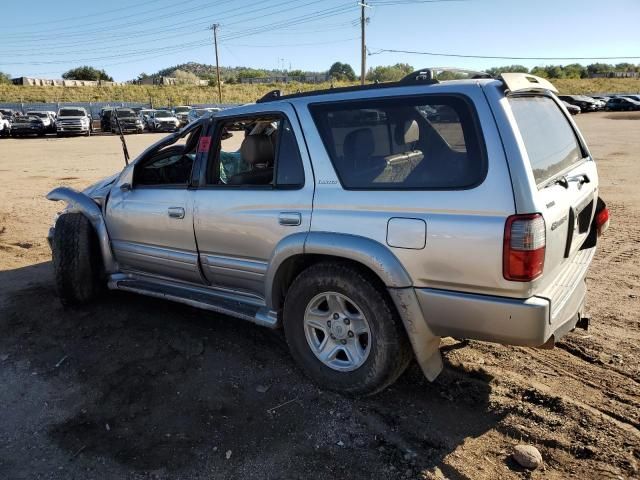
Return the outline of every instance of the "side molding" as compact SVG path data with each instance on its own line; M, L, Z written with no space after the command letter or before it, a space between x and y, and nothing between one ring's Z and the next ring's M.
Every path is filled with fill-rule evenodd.
M81 213L87 217L97 234L106 273L109 274L117 272L117 264L112 252L105 222L100 208L91 198L84 194L66 187L58 187L50 192L46 197L50 201L65 201L69 205L68 211Z

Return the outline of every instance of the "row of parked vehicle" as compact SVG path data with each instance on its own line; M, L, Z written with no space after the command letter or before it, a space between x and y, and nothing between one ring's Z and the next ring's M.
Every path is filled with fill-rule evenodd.
M564 103L567 108L572 115L580 113L599 111L603 110L610 111L629 111L640 110L640 95L621 95L599 96L571 95L559 95L559 97Z
M71 135L81 135L90 136L94 131L92 114L82 107L62 107L57 112L49 111L28 111L24 113L11 109L0 109L0 135L17 137L34 135L43 136L49 133L55 133L59 137ZM100 130L104 132L119 133L119 127L124 133L163 132L173 132L194 121L207 113L219 111L219 108L195 108L188 106L181 106L172 108L147 109L142 107L105 107L100 112Z

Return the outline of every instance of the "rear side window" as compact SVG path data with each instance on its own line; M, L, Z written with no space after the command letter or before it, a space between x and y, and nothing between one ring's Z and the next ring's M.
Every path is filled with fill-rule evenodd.
M545 182L583 158L583 153L574 131L559 107L551 98L543 96L524 96L520 97L509 97L509 102L519 130L522 136L536 182L539 185Z
M448 96L422 96L310 105L310 110L331 160L343 186L348 189L459 189L470 188L480 183L486 174L486 163L481 135L470 104L460 97Z

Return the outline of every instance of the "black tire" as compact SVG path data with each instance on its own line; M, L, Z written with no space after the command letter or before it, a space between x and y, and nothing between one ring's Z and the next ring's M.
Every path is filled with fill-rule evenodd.
M393 303L379 279L363 269L344 263L327 262L314 265L306 269L295 279L286 296L283 315L284 331L292 355L307 376L324 388L350 395L370 395L379 392L395 381L405 370L412 358L413 354L407 335ZM324 292L336 292L349 298L361 309L368 322L371 331L370 350L367 358L361 366L351 371L337 371L322 363L312 351L305 336L304 317L307 306L312 299Z
M56 223L52 245L53 263L57 293L63 305L68 306L77 305L89 302L96 297L102 288L103 278L100 255L97 236L88 219L82 213L67 213L60 216Z

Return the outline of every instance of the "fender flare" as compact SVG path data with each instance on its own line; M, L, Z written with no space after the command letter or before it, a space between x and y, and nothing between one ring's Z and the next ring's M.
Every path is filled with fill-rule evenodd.
M293 256L304 254L315 255L324 255L344 258L361 264L369 268L379 277L386 287L393 288L402 288L412 286L412 280L396 256L384 245L374 240L356 235L331 232L300 232L284 238L276 247L271 257L265 278L265 298L268 308L273 309L275 302L273 284L283 263Z
M77 191L67 187L58 187L47 194L46 199L53 201L65 201L68 205L67 212L77 212L83 214L89 221L93 227L97 235L102 256L105 270L107 274L116 273L118 270L116 261L111 248L107 229L101 209L92 199L83 193Z

